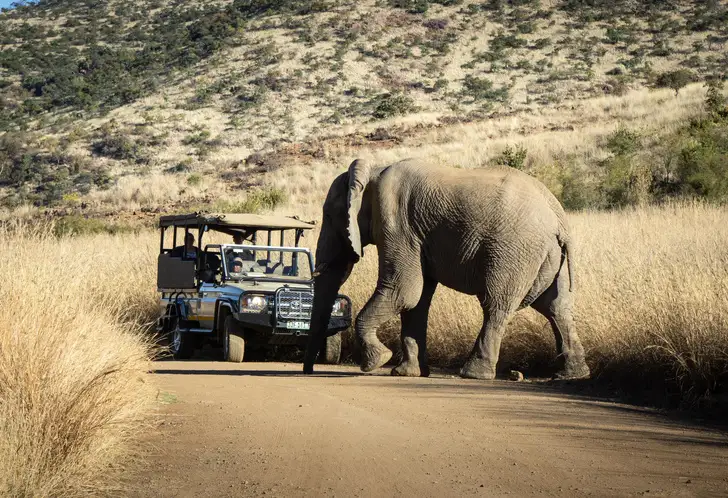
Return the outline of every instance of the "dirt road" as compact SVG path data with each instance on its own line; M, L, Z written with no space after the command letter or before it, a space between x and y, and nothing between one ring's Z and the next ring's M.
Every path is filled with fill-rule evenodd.
M206 362L158 362L153 376L164 392L166 420L158 433L149 436L157 448L149 454L149 468L133 477L135 489L128 495L141 497L312 496L551 496L728 496L728 437L723 433L679 424L648 411L559 392L556 388L526 383L469 381L439 374L427 379L388 377L388 370L363 375L356 367L317 366L317 375L303 377L298 364L268 363L233 364Z

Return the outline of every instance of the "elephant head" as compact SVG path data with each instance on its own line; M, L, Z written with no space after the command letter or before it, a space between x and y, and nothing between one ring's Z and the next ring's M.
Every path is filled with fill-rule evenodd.
M309 338L304 361L304 373L312 373L314 361L325 340L333 305L340 288L348 278L354 265L363 255L363 247L370 243L371 219L371 195L367 189L372 172L368 163L362 160L354 160L347 171L334 180L328 192L323 208L323 220L315 253L316 265L314 272L314 297Z

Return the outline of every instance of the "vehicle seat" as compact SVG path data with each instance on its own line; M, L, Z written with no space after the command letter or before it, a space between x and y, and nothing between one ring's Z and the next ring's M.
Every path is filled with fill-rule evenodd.
M282 272L282 271L284 267L283 263L279 262L269 262L266 268L266 273L269 274L276 274Z

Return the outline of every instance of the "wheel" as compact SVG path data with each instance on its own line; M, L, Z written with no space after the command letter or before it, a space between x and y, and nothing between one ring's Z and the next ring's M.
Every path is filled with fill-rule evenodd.
M339 364L340 360L342 344L342 338L340 332L334 335L326 338L326 343L319 356L324 364Z
M169 347L170 351L175 359L187 359L191 358L194 352L196 342L194 338L180 329L178 318L175 316L170 318L170 330L168 334Z
M244 357L245 345L243 330L233 316L227 316L224 323L223 356L225 361L242 363Z

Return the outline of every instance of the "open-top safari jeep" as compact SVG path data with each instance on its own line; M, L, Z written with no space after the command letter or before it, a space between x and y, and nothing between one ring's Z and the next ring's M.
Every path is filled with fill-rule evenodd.
M278 345L306 346L313 302L313 257L307 248L299 247L299 242L305 231L312 229L314 225L290 217L247 214L194 214L162 216L159 221L160 234L157 286L161 296L157 330L168 339L170 351L176 359L188 358L207 341L214 346L221 346L224 361L243 362L246 347L266 348ZM341 349L341 332L351 325L351 301L346 295L339 295L334 305L329 327L329 337L319 356L325 363L339 363ZM237 243L214 243L203 246L203 238L212 232L224 234ZM262 236L266 244L258 244Z

